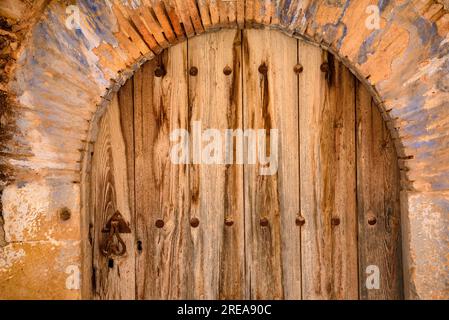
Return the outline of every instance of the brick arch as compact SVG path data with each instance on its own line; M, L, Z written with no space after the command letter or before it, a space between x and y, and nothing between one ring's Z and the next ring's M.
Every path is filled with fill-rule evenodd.
M14 266L29 262L40 253L26 244L40 240L42 250L53 250L62 254L58 265L54 265L55 256L48 255L48 261L41 262L43 269L61 273L66 265L81 264L83 231L80 227L83 194L80 185L86 150L95 136L97 120L107 106L111 96L141 64L153 58L162 50L195 35L224 28L272 28L320 46L336 55L369 87L379 103L397 145L403 176L402 204L404 215L404 248L408 297L413 298L448 298L447 280L449 276L447 251L449 246L447 230L449 223L449 110L446 105L449 97L449 11L435 1L392 0L388 1L359 0L351 1L294 0L290 1L248 0L223 1L188 0L93 1L79 0L75 3L80 13L79 29L67 29L67 7L73 2L51 1L28 33L14 65L14 76L8 88L17 103L14 137L7 143L15 153L6 153L5 159L16 177L16 181L5 188L2 198L7 242L19 244L7 247L11 267L5 271L14 273ZM365 9L374 3L381 14L380 29L369 30L364 23L370 14ZM49 228L48 223L63 206L72 210L72 218L68 225L55 224ZM62 288L58 297L78 296L79 292ZM64 276L55 279L54 287L61 286ZM14 227L18 223L27 224L22 228Z

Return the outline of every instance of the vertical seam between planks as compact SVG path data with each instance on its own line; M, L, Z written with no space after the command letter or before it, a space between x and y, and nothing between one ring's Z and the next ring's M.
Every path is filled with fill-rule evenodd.
M298 165L299 163L298 171L299 195L298 193L299 203L299 213L302 217L301 204L301 125L300 116L301 118L300 105L300 76L301 75L297 74L297 93L298 101L297 99L298 123L298 152L297 150L298 158ZM300 295L302 301L303 299L303 268L302 263L303 265L302 256L302 229L303 228L299 227L299 233L300 255ZM301 40L297 39L297 63L300 63L300 57L299 59L300 51L300 41Z
M357 250L357 281L358 291L357 289L358 300L361 300L361 292L362 288L361 281L362 277L361 276L360 249L359 232L360 234L359 219L359 163L360 165L359 156L359 137L358 132L359 122L358 115L359 117L358 106L358 93L359 83L357 78L351 73L354 80L354 97L355 105L354 103L355 121L355 171L355 179L356 193L355 197L356 209L356 228Z
M133 187L134 191L133 202L134 230L134 241L136 244L138 233L137 235L138 230L137 223L137 212L136 207L137 203L136 198L136 173L135 175L136 167L136 145L135 132L136 128L135 123L135 99L134 95L135 85L134 83L136 79L133 75L131 86L132 86L132 122L133 128L132 132L133 146ZM134 253L135 263L134 267L135 271L134 279L135 277L135 300L139 300L138 289L138 281L137 277L138 273L138 262L136 249ZM140 72L143 72L143 64L140 68Z
M245 275L244 273L245 293L245 299L251 299L251 282L250 273L248 273L248 263L247 254L248 250L247 245L247 232L246 209L246 186L245 182L246 170L245 158L243 164L243 174L242 178L243 196L243 212L244 250L244 266ZM243 29L240 30L241 38L241 46L240 50L241 58L241 78L242 88L241 92L242 106L242 118L241 122L243 130L245 130L245 110L246 106L244 85L245 77L245 66L244 47L245 43L244 38L245 34ZM246 286L247 281L249 276L249 286ZM243 143L243 147L245 148L245 143Z
M95 154L95 144L93 144L91 151L90 167L90 171L89 178L90 176L89 197L90 202L89 205L89 225L88 225L90 236L92 240L91 247L91 260L90 262L92 270L91 278L90 280L92 288L91 289L91 293L92 299L96 299L97 284L96 269L95 249L96 241L95 218L94 209L96 205L92 206L93 202L95 198L95 188L92 188L93 183L94 179L93 174L94 170L93 169L93 162ZM92 279L95 279L95 283L93 283Z
M96 279L95 270L96 272L95 265L95 257L94 253L95 237L95 224L93 211L94 205L93 206L94 192L92 187L93 181L93 161L95 149L95 142L90 146L91 148L88 154L90 157L89 161L90 165L89 171L90 171L88 175L90 180L88 192L88 198L89 202L87 207L89 215L88 220L88 237L92 238L90 245L91 252L90 250L91 261L89 261L91 272L89 282L90 280L90 298L95 300L96 282L92 281Z
M191 78L189 74L190 62L190 40L187 36L185 41L186 53L186 69L183 71L186 78L187 88L186 87L187 95L187 121L186 126L190 135L191 135L191 126L192 110L191 103L190 84ZM187 276L187 287L190 283L193 287L191 292L186 292L184 298L185 299L194 299L195 290L194 287L195 286L194 257L195 252L194 251L195 247L192 240L192 233L191 229L187 229L189 230L186 234L186 238L188 235L188 241L189 245L188 252L189 258L192 268L188 271ZM186 223L189 223L191 218L192 212L192 200L191 187L192 177L191 172L193 164L189 160L189 164L186 165L188 169L186 170L187 174L188 198L188 212L186 212L187 219L188 219ZM189 155L191 160L192 155L190 150ZM189 139L189 143L191 143L190 138ZM183 202L183 206L185 205Z

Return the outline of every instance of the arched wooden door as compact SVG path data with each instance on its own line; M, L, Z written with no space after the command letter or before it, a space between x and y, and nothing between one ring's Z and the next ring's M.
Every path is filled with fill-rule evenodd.
M343 65L321 49L274 31L260 30L228 30L196 37L167 50L155 60L144 65L122 88L101 120L98 138L94 146L90 179L90 203L93 257L93 297L99 299L396 299L402 297L399 204L399 173L393 144L380 114L367 91ZM132 231L121 235L126 245L126 255L106 257L102 251L112 224L106 224L117 210ZM378 285L375 277L367 278L379 270Z

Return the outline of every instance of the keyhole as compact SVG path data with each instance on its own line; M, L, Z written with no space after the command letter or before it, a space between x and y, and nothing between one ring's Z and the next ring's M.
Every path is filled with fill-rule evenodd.
M137 241L137 250L140 252L142 252L143 248L142 250L142 241L138 240L140 241Z

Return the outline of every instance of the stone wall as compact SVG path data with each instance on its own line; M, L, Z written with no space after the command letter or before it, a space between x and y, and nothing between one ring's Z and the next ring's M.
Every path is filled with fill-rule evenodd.
M0 298L79 298L84 287L86 298L90 279L88 261L83 260L89 247L88 234L83 206L83 169L89 164L87 154L95 136L97 121L108 104L110 93L118 89L140 64L153 57L164 48L201 33L229 27L266 27L278 29L289 35L307 40L334 53L368 86L382 107L382 112L396 142L402 175L402 195L404 242L408 298L449 298L449 233L449 75L449 12L444 7L448 1L420 0L285 1L239 0L226 2L186 0L165 0L117 1L49 1L3 0L0 4L0 168L1 172L0 241ZM366 10L369 5L377 5L380 13L380 29L368 29L364 24L369 14ZM67 28L68 5L76 5L80 12L79 28ZM77 269L84 275L83 287L77 286ZM60 219L61 210L70 211L70 220Z

